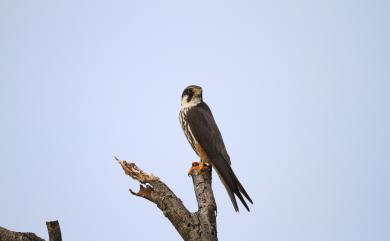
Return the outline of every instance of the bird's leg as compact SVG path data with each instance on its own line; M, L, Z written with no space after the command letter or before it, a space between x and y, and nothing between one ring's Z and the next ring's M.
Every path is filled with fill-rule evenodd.
M199 171L202 171L207 169L211 166L208 162L201 160L198 167Z
M196 167L199 166L199 162L192 162L192 165L188 171L188 176L192 175L195 170Z
M201 160L200 162L193 162L191 167L188 172L188 175L191 175L197 173L195 172L200 172L208 169L211 165L205 161Z

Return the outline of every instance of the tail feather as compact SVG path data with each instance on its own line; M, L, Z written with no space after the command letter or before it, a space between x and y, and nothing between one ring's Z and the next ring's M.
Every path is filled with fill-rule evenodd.
M228 185L225 181L223 176L220 173L216 167L215 169L227 192L236 212L240 211L239 210L236 199L235 200L235 196L234 194L231 190Z
M240 193L242 193L248 201L252 204L253 204L253 202L242 185L239 181L237 177L236 177L234 173L233 174L235 177L237 181L238 186Z
M248 201L253 204L252 200L251 199L236 176L231 167L224 159L220 160L214 160L212 163L217 173L225 187L227 191L236 212L240 211L239 210L236 199L235 200L235 195L237 196L248 211L250 211L250 210L245 200L242 195L243 194Z

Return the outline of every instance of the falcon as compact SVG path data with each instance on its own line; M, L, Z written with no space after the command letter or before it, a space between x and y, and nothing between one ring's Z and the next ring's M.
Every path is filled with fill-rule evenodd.
M235 196L236 195L249 212L249 208L244 198L245 197L249 202L253 204L251 199L240 182L239 181L232 168L230 158L226 150L221 134L210 109L206 103L202 100L202 90L201 86L191 85L184 89L181 99L181 109L179 115L179 119L185 135L190 144L200 159L199 165L193 165L189 172L190 175L194 170L201 171L211 165L216 171L227 191L236 212L240 211L239 210Z

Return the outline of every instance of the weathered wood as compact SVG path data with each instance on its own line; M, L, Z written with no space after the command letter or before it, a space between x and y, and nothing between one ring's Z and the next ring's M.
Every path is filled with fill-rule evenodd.
M197 172L192 174L194 189L196 196L198 207L197 215L199 219L201 230L200 237L201 235L201 240L217 240L217 235L216 214L217 208L211 184L212 184L212 176L211 167L208 167L206 171Z
M157 206L170 221L185 241L217 241L216 210L217 209L211 185L212 182L211 167L206 168L206 170L198 172L191 172L194 188L198 204L198 208L197 212L192 213L186 208L182 202L172 191L166 184L157 177L140 169L135 163L130 163L116 158L126 174L141 183L139 192L129 191L134 195L144 198L156 204Z
M60 228L59 223L56 219L55 221L52 221L46 222L46 224L48 231L49 237L49 241L62 241L61 232Z
M0 241L43 241L45 240L37 236L33 233L29 232L16 232L0 227Z
M45 241L45 240L30 232L16 232L0 227L0 241ZM60 227L58 221L48 221L50 222L46 222L47 227L50 241L61 241L61 232Z

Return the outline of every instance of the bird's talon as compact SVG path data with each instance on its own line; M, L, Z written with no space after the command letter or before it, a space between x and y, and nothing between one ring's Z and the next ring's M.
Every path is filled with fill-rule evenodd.
M188 176L192 175L196 173L198 173L202 171L204 171L210 168L212 166L208 163L206 162L193 162L191 167L188 172Z

